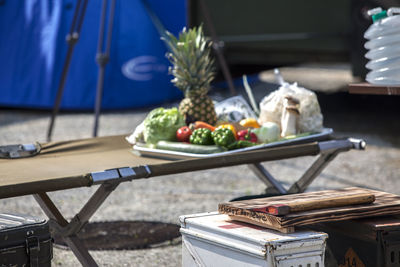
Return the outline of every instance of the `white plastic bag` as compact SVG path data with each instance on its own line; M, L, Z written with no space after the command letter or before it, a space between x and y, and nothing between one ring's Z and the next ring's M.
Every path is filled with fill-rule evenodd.
M255 118L257 117L245 99L240 95L232 97L220 102L215 104L215 110L219 121L238 122L243 119L248 118Z
M311 132L317 132L322 130L323 126L323 118L317 98L315 93L307 89L298 86L297 83L290 84L283 81L281 76L276 77L281 80L281 87L277 90L264 97L260 103L260 110L259 123L262 124L266 122L274 122L281 126L281 120L283 107L283 103L285 96L291 96L299 100L299 118L297 121L297 125L298 133Z

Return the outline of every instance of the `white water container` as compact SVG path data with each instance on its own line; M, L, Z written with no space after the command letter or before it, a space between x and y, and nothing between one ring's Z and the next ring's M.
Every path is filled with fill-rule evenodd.
M400 8L390 8L387 12L379 8L369 10L368 14L371 15L374 22L365 33L364 37L368 40L365 44L365 48L369 50L365 56L369 61L366 65L367 68L371 70L367 75L366 79L370 84L387 85L400 85Z
M327 234L319 232L302 230L289 234L284 234L276 231L245 223L230 220L229 216L213 212L198 214L180 216L182 240L182 267L271 267L323 267Z

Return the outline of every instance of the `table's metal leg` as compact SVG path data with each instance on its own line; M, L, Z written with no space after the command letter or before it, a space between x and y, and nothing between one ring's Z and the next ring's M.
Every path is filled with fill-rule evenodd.
M268 188L273 188L277 190L280 194L287 194L287 192L285 188L265 169L261 164L262 163L256 163L248 165L249 167L255 174L260 180L266 184Z
M87 249L77 237L75 234L70 236L63 236L64 239L68 246L72 251L82 265L83 266L98 266L95 261L89 253ZM40 193L33 196L48 217L60 226L64 226L68 225L68 223L51 200L46 193ZM58 230L56 227L55 231L58 232Z
M104 202L111 193L119 184L119 182L115 182L113 183L106 183L102 184L82 208L78 214L69 222L65 219L58 209L46 193L35 194L34 197L42 209L49 218L51 230L63 237L68 246L83 266L98 266L95 261L89 253L88 250L77 236L77 234L88 221L95 212Z
M97 267L98 265L89 253L87 249L81 241L76 235L73 235L68 237L64 237L64 239L68 246L73 252L74 254L82 265L82 266L87 267L85 266L92 267Z
M109 183L101 184L97 190L82 208L74 217L66 227L66 234L71 234L78 233L84 226L98 209L104 202L112 192L119 184L119 181L114 183Z
M342 150L337 150L333 152L321 154L317 160L311 165L298 181L293 184L288 191L288 193L300 193L304 192L307 188L314 180L323 170L341 151Z

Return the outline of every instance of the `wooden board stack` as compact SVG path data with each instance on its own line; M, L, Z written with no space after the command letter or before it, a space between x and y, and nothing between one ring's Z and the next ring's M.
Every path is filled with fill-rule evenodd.
M224 203L219 204L218 210L221 213L229 215L232 219L242 221L287 233L294 232L294 227L322 222L336 221L368 217L388 215L400 214L400 196L384 192L354 187L336 190L329 190L264 198Z

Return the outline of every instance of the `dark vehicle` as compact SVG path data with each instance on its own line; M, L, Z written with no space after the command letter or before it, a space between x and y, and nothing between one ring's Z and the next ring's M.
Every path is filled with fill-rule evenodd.
M400 6L400 0L385 1L340 0L332 1L303 0L299 1L279 1L257 0L244 1L236 0L194 0L188 2L188 14L189 26L199 25L204 22L207 35L211 33L213 27L220 41L219 46L222 50L229 65L260 65L277 66L288 65L306 62L350 62L354 76L364 77L366 73L364 66L366 64L363 34L372 22L371 18L367 14L368 10L379 6L385 9L396 6ZM207 22L207 12L210 18ZM201 3L205 3L206 9Z

